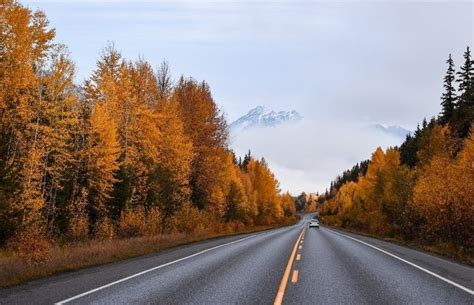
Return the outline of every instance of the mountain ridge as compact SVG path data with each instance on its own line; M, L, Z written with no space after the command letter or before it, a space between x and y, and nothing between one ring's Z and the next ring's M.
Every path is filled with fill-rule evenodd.
M298 112L294 110L286 111L279 111L269 110L263 106L260 105L248 111L247 113L231 123L229 126L230 131L233 132L239 131L251 128L259 127L261 128L272 127L283 124L289 122L295 122L300 120L303 118Z

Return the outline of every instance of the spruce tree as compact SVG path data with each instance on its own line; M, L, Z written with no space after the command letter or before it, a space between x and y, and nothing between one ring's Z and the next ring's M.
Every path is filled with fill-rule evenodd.
M469 133L471 125L474 120L474 88L473 84L474 82L474 64L471 58L470 48L468 46L464 54L464 63L457 74L458 76L457 82L459 83L459 93L457 105L455 112L455 117L456 123L454 128L456 135L462 138L466 137Z
M471 54L470 49L468 46L463 56L464 58L464 63L462 67L461 65L460 71L456 73L458 75L458 79L456 80L459 84L459 91L461 96L465 94L471 86L474 75L474 71L473 62L471 58Z
M454 114L455 109L456 97L456 91L452 83L455 81L455 75L454 62L450 53L448 59L446 62L448 64L448 68L446 74L444 78L444 83L445 93L441 96L442 102L441 101L442 109L441 114L439 119L441 124L445 124L449 123L452 119Z
M252 159L251 153L250 149L247 154L244 157L242 164L242 168L245 169L246 169L247 166Z

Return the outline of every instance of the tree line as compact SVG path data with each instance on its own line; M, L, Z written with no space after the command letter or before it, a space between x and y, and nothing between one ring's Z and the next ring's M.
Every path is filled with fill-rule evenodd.
M373 153L370 160L347 171L331 183L331 189L321 196L321 214L327 223L370 233L376 235L393 237L429 245L434 245L446 252L472 259L474 249L474 171L474 63L468 46L463 56L464 60L458 72L450 54L447 61L448 68L444 81L444 92L441 98L442 109L439 116L428 121L424 119L413 134L408 134L404 142L399 147L389 148L385 151L379 148Z
M240 163L228 146L228 129L224 115L215 102L208 84L185 76L173 83L168 64L164 62L155 70L145 59L127 60L111 44L104 49L91 76L81 86L74 83L75 67L65 46L54 41L55 33L43 11L33 11L14 0L6 0L0 7L0 245L25 243L44 238L69 242L94 238L102 239L174 232L188 232L224 229L229 226L243 226L284 223L294 219L294 206L290 194L280 194L278 182L264 159L256 159L249 154Z

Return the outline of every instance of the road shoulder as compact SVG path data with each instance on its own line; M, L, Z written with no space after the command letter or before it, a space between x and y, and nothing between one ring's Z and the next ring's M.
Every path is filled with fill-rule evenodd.
M338 228L326 227L326 228L338 233L351 237L388 252L418 266L426 269L438 275L465 287L471 290L474 290L474 268L468 265L460 263L416 249L411 248L400 244L350 232L346 230L342 230Z

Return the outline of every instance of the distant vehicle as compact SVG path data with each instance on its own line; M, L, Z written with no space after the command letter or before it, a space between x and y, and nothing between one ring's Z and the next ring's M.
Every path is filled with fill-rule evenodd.
M319 221L316 219L311 219L313 220L310 220L309 225L310 229L312 227L319 228Z

